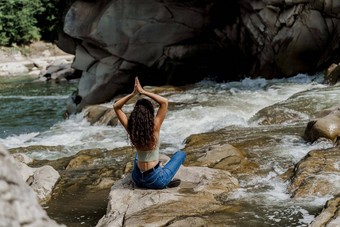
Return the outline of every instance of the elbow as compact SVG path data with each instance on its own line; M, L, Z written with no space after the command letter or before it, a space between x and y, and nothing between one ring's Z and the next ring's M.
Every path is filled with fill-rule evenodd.
M167 109L168 107L168 100L166 98L163 103L160 105L163 106Z
M163 105L168 106L168 99L164 98L164 100L162 104L165 104Z
M113 108L115 111L116 112L119 108L116 104L116 102L113 106Z

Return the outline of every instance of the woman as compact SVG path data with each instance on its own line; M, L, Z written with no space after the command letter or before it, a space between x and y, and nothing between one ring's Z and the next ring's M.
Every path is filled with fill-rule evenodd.
M160 129L167 112L168 102L164 97L144 90L141 86L137 76L136 78L133 92L115 103L114 108L118 118L128 133L132 144L137 150L132 177L137 186L145 188L160 189L167 187L165 186L171 187L177 186L181 183L179 179L171 181L177 171L185 158L185 153L181 151L176 152L170 161L163 167L160 166L159 156L160 136ZM157 102L160 106L157 112L156 116L154 116L154 109L152 103L146 99L142 99L138 100L128 120L126 114L121 110L124 104L138 93L149 97Z

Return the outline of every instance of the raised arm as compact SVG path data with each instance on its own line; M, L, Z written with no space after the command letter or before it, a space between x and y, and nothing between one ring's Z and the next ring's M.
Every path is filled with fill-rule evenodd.
M147 96L156 101L160 106L154 120L154 126L156 131L159 131L162 124L165 118L168 106L168 100L165 98L159 95L149 92L145 91L140 84L140 83L137 77L135 79L135 88L137 85L137 89L139 93Z
M124 97L115 103L114 102L114 107L113 105L116 114L119 120L126 130L127 132L128 130L128 119L126 115L122 110L123 105L138 93L137 87L135 83L134 89L132 93Z

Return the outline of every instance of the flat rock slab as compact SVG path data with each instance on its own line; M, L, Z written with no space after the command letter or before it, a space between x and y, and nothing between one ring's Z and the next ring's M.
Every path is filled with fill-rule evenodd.
M196 219L196 217L213 212L218 212L227 208L217 199L218 195L228 193L239 186L238 180L232 176L228 171L213 169L206 167L181 167L175 177L182 180L181 185L175 188L168 188L161 190L154 190L137 188L132 181L130 173L123 179L117 182L112 186L110 194L108 207L106 215L100 220L97 226L153 226L174 225L179 224L183 226L187 226L197 222L201 224L207 224L205 220L201 219Z

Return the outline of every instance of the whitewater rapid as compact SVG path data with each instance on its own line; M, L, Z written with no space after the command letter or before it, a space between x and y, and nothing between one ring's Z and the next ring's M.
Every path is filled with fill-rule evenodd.
M243 127L247 127L255 124L247 122L253 115L263 108L284 100L296 93L318 87L325 87L317 82L322 82L322 77L318 76L309 76L301 74L292 78L284 79L267 80L263 79L251 79L247 78L239 82L217 83L213 81L207 80L202 81L194 85L184 88L184 92L164 94L171 103L175 103L176 107L172 110L168 111L167 116L162 126L161 133L161 142L166 145L162 151L164 153L172 153L184 147L184 141L189 135L218 130L228 126L235 125ZM129 145L127 138L126 132L120 124L116 127L112 127L97 125L90 125L84 118L84 112L53 124L47 131L39 131L14 135L10 135L4 138L0 138L0 142L4 144L8 149L13 148L33 146L63 146L63 151L52 151L47 148L40 151L34 151L30 154L33 158L40 159L56 159L67 156L73 155L83 149L99 148L112 149ZM58 96L35 96L19 97L23 99L66 99L65 95ZM134 106L130 104L124 109L127 111L131 110ZM113 103L104 104L104 106L112 107ZM12 95L8 97L0 96L0 100L6 98L12 97Z

